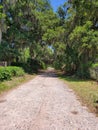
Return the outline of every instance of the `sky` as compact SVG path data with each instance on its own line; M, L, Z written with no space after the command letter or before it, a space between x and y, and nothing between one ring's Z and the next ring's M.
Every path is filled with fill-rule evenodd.
M56 11L58 7L66 2L66 0L50 0L52 6L54 10L55 11Z

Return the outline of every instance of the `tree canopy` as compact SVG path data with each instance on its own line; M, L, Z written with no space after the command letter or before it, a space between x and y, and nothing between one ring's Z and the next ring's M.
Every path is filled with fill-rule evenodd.
M6 60L10 64L13 62L26 62L30 59L35 60L41 64L52 64L55 68L59 69L63 69L66 73L71 74L75 74L81 77L88 77L88 71L89 67L93 64L98 56L98 0L91 1L91 0L86 1L84 0L69 0L62 5L58 8L57 13L53 11L51 4L49 0L1 0L0 3L0 44L0 60Z

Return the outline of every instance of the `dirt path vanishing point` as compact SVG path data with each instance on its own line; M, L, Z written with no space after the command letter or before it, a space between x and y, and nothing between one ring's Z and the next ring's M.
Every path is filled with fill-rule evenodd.
M11 91L5 96L1 98L0 99L0 130L98 130L98 118L93 114L88 112L86 107L82 106L75 96L74 92L70 89L61 81L53 74L50 73L52 72L48 72L38 76L32 80L16 89Z

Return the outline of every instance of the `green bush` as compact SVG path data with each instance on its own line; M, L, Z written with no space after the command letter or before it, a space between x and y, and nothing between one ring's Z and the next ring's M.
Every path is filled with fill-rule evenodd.
M7 68L11 73L12 76L20 76L24 75L24 70L20 67L12 66L14 67L7 67Z
M0 67L0 81L11 79L12 76L10 70L6 69L8 68Z
M13 76L20 76L24 75L24 70L22 68L13 66L14 67L10 66L8 67L0 67L0 81L6 80L10 80Z

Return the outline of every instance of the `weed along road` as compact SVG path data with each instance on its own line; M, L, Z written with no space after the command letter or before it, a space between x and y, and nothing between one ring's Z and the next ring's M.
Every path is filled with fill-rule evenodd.
M50 72L46 72L37 76L33 79L32 80L9 92L7 94L0 98L0 130L98 130L98 117L94 117L96 116L88 111L86 107L81 105L81 104L78 100L73 91L67 87L64 83L57 78L54 73Z

